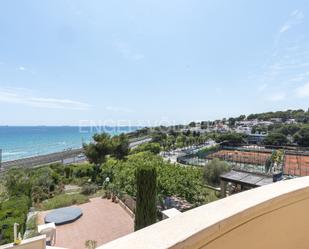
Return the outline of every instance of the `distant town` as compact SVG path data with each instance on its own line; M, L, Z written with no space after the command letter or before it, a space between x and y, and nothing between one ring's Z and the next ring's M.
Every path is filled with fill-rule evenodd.
M236 142L241 143L245 142L255 144L260 144L280 146L290 145L292 146L309 147L309 110L292 110L251 114L247 116L243 115L238 117L224 118L220 120L211 121L193 122L187 125L179 125L167 127L162 126L153 128L146 128L139 130L133 134L137 135L144 134L142 135L157 134L167 134L174 135L180 132L184 135L196 137L203 136L216 137L221 136L232 142Z

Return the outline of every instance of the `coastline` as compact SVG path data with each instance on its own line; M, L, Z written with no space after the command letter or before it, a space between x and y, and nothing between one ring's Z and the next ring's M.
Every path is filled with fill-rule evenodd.
M83 154L83 148L76 149L72 149L40 155L29 157L14 160L6 161L0 163L0 173L10 168L15 167L34 167L46 165L48 164L60 162L61 163L66 164L84 161L86 160L84 156L80 156ZM133 149L140 145L144 143L150 142L153 138L147 137L143 137L132 139L130 141L129 148Z
M8 161L2 162L1 165L0 171L4 171L10 168L15 167L33 167L40 166L48 164L60 162L65 164L67 159L67 163L72 163L78 161L78 155L79 155L84 152L82 148L79 149L75 149L58 152L42 155L30 157ZM83 158L79 158L83 160L85 160Z
M78 149L82 148L83 143L88 143L92 141L92 137L96 133L106 132L112 136L122 133L130 134L130 132L135 131L139 127L89 127L67 126L0 126L0 150L2 150L2 154L0 156L0 160L4 162L49 154L59 152L70 149Z

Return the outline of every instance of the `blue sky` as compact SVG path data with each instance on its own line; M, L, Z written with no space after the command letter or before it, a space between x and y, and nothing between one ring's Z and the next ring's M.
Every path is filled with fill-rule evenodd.
M0 0L0 125L52 125L105 124L165 124L182 123L192 120L206 120L266 111L309 107L309 2L305 0L257 0L253 1L241 0L150 0L112 1L94 0L90 1L72 0Z

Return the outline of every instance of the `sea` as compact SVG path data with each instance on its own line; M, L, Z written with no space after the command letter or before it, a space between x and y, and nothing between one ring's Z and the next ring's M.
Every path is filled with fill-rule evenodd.
M71 149L76 149L81 148L83 143L88 143L92 141L92 138L95 133L99 133L106 132L113 136L118 134L131 132L136 130L141 127L124 126L118 127L89 127L67 126L24 126L26 127L18 126L0 126L0 159L2 162L42 155L58 152Z

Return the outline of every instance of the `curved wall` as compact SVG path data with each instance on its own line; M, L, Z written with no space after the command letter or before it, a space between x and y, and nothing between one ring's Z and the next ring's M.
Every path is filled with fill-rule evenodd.
M301 178L279 182L243 192L197 208L160 222L141 230L99 247L101 249L131 248L138 249L146 249L171 248L175 249L184 248L227 249L254 249L269 248L274 249L293 248L300 249L309 248L309 177L303 177Z

